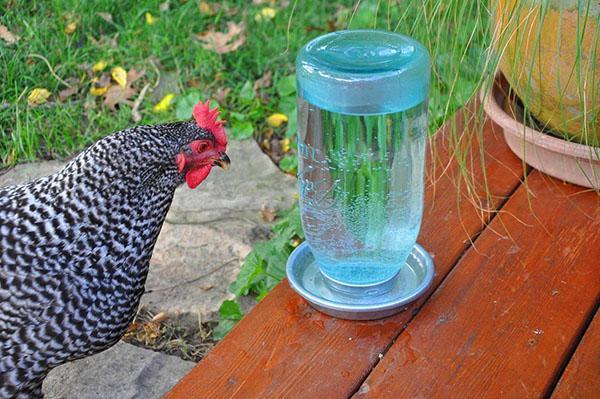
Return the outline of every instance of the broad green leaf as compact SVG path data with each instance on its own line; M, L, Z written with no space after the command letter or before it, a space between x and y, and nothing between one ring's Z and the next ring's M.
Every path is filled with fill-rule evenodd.
M294 111L296 110L296 99L295 95L290 95L280 99L279 105L279 109L286 114L290 115Z
M247 118L246 114L242 113L234 112L229 112L229 115L232 120L237 121L243 121Z
M281 159L279 166L284 171L292 173L297 171L298 163L298 159L296 155L287 155Z
M244 85L243 85L239 95L240 99L244 101L245 102L250 102L255 96L252 83L250 81L246 81Z
M289 138L294 137L297 133L297 110L295 109L289 113L289 115L287 127L285 134L285 136Z
M254 245L253 251L255 251L258 257L263 260L267 260L268 259L273 248L273 245L271 241L262 241L264 242L259 242Z
M296 234L300 239L304 240L306 238L305 237L302 225L300 213L298 205L296 204L292 209L288 217L290 224L293 228Z
M297 202L294 206L281 215L282 219L280 222L273 227L273 231L278 235L291 239L295 236L299 237L300 239L304 239L304 234L302 226L300 214Z
M294 94L296 91L296 76L297 75L293 74L279 79L276 85L276 89L281 98Z
M252 137L254 130L253 124L249 121L238 121L233 124L231 128L230 135L231 139L238 139L236 140L246 139Z
M237 296L247 295L252 284L255 283L256 278L263 272L262 264L263 262L254 249L251 253L247 255L245 260L235 281L229 285L228 290Z
M221 317L236 320L240 320L243 316L240 306L238 303L232 300L225 300L219 309L219 313Z
M256 298L257 301L259 302L263 300L270 291L270 290L267 289L265 285L265 289L260 292Z
M219 309L219 313L220 317L219 323L213 331L213 336L218 340L222 339L225 335L231 331L238 321L242 319L243 315L241 311L240 305L236 302L231 300L225 300Z
M197 91L192 91L184 96L180 96L177 101L176 108L176 118L180 120L186 120L192 118L192 113L193 107L197 104L201 97L200 93Z
M266 276L263 272L262 277L262 279L258 282L252 286L252 292L260 298L262 299L270 290L267 285L266 281Z

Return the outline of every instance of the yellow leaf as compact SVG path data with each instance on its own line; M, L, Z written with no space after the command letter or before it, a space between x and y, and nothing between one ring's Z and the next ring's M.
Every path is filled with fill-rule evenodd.
M95 96L101 96L105 94L111 85L111 79L107 73L103 73L101 77L94 77L92 80L92 86L90 89L90 93Z
M126 87L127 81L127 73L122 67L118 66L111 69L111 75L113 79L118 85L122 87Z
M198 5L200 12L207 15L211 16L215 14L213 7L205 1L201 1Z
M146 12L145 15L146 24L151 25L152 25L156 22L157 18L154 17L150 12Z
M28 104L32 106L39 105L45 103L51 94L47 89L43 88L34 88L30 93L27 100Z
M270 115L266 120L269 126L274 127L280 127L283 123L287 123L288 121L288 117L284 114L278 113L277 113Z
M90 89L90 93L95 96L101 96L106 93L109 87L109 86L100 87L94 86L93 85Z
M285 153L289 151L290 149L290 139L287 138L281 141L282 148L282 151Z
M255 20L258 21L266 20L270 20L274 18L276 14L276 10L270 7L264 7L259 13L255 15Z
M274 18L276 14L276 10L270 7L266 7L261 10L261 14L263 18L268 19L272 19Z
M103 71L106 67L107 66L107 62L103 60L99 60L92 68L92 70L95 72L99 72Z
M165 95L162 100L158 103L153 108L155 112L163 112L169 109L170 106L174 97L176 96L172 93L168 93L170 94Z
M68 24L67 24L64 29L64 32L69 35L73 34L77 28L77 24L76 22L72 22Z

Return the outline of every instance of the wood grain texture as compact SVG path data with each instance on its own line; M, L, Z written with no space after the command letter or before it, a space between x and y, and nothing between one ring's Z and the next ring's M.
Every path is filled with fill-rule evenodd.
M570 360L552 396L553 399L565 399L592 398L600 396L600 316L597 312L595 316L585 333L573 356Z
M399 337L356 394L354 398L414 398L418 397L477 398L489 397L536 398L549 394L557 376L578 342L582 330L596 308L600 289L600 234L600 198L594 193L554 180L534 171L527 180L530 193L523 184L492 221L408 327Z
M383 320L368 322L354 322L335 319L317 312L291 290L285 280L269 294L219 345L167 394L166 398L204 398L229 397L242 398L275 397L314 398L318 397L337 398L349 397L356 390L386 349L423 302L427 295L399 315ZM438 135L435 141L437 157L429 161L424 217L419 242L435 256L436 274L430 293L451 269L468 246L471 239L479 233L494 212L520 183L522 164L510 151L501 136L500 128L487 121L481 137L486 147L487 176L491 196L484 195L482 163L477 140L468 140L468 134L460 127L456 136L462 138L449 144L448 131ZM464 168L471 170L472 177L470 194L458 178L459 164L451 159L449 147L472 148L462 163ZM485 210L478 209L473 203L483 204Z

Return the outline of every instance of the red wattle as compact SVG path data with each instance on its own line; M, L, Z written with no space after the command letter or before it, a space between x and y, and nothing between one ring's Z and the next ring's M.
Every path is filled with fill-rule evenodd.
M197 187L202 181L206 179L210 172L213 165L206 165L201 167L187 172L185 178L189 188L193 189Z

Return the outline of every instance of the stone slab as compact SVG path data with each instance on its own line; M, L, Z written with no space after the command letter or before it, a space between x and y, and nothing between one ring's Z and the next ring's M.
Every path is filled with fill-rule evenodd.
M194 362L183 360L177 357L134 346L123 342L119 342L108 350L92 356L62 365L51 371L43 383L43 391L46 399L97 399L160 398L186 374L195 366Z

